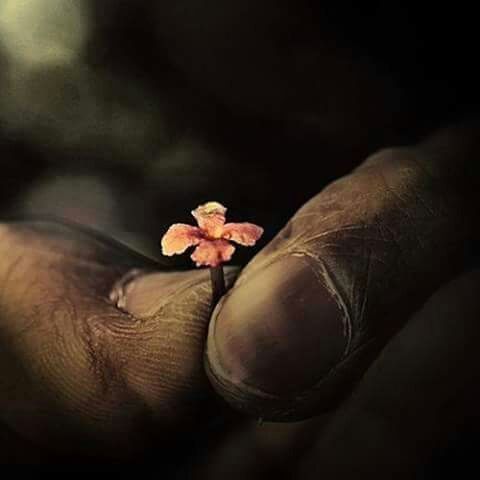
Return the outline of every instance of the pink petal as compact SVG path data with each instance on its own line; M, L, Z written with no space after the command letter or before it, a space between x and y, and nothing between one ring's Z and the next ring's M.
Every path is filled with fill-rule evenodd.
M200 228L204 231L206 235L212 238L221 238L224 224L225 224L225 214L227 210L224 206L217 202L209 202L200 206L191 212L198 224Z
M222 239L212 240L203 239L196 248L191 257L198 267L203 265L204 266L215 267L230 260L236 248L227 241Z
M222 237L228 240L231 240L241 245L248 246L253 246L263 234L263 228L251 223L229 223L224 225L223 229L223 233Z
M168 230L161 240L162 252L164 255L169 256L182 253L191 246L198 245L203 237L200 229L191 225L181 224L173 224Z

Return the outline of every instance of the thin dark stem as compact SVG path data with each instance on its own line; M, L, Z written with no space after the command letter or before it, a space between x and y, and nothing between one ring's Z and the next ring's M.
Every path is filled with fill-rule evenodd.
M225 284L224 274L222 265L218 265L220 266L210 268L211 281L212 289L212 303L216 304L225 293L226 289Z

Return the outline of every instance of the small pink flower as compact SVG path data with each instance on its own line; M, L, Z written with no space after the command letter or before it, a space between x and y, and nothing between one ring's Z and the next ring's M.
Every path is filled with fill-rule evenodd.
M169 256L184 253L190 246L197 246L190 258L199 266L216 267L230 260L236 248L229 241L245 246L253 246L263 234L263 229L251 223L225 223L226 208L218 202L207 202L191 212L198 223L198 227L185 224L175 224L171 226L161 240L163 254Z

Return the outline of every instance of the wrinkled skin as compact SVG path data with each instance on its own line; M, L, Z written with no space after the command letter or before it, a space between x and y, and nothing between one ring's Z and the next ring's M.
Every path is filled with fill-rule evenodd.
M248 264L215 313L206 344L211 309L208 276L206 271L174 272L79 227L40 221L4 223L1 228L1 261L2 420L20 444L8 442L18 461L51 461L51 456L96 459L139 459L155 445L176 455L162 457L167 466L175 458L189 459L200 443L212 441L207 463L194 471L219 479L231 461L229 447L245 452L258 442L265 466L256 467L247 451L239 472L289 471L297 466L302 475L349 475L354 471L407 474L427 461L433 450L474 412L478 369L473 359L478 326L478 272L460 273L470 264L469 252L477 234L472 203L477 179L466 173L476 146L475 127L445 131L418 147L381 151L348 176L335 182L300 210L282 232ZM285 420L320 415L317 420L290 427L246 427L215 394L214 389L235 407L257 417ZM282 304L285 288L294 290L299 283L321 296L311 324L301 325L305 309L294 297ZM348 331L343 329L346 321L327 308L334 293L348 313ZM339 358L330 356L339 335L348 335L349 344ZM451 150L465 160L453 175L444 156ZM265 273L274 260L280 264L281 277ZM284 450L290 451L283 468L275 459ZM213 388L204 371L202 358L207 343L207 368ZM301 264L288 265L292 254ZM230 283L238 273L232 270L228 275ZM260 290L256 279L264 274ZM303 275L315 284L307 287ZM326 289L325 271L331 280ZM215 447L218 436L224 440Z
M4 223L1 228L2 276L1 325L2 351L1 399L2 420L13 432L40 447L44 446L60 455L128 458L144 451L154 443L181 437L186 427L191 443L196 442L189 429L191 423L214 424L218 403L213 397L200 361L210 310L209 276L207 271L158 273L159 265L117 244L78 227L44 221ZM130 294L124 285L133 285L129 277L136 278L134 287ZM31 453L23 452L27 462ZM213 407L211 419L207 414Z
M160 2L155 14L157 40L188 83L244 120L234 124L231 149L249 153L257 146L243 130L253 116L268 124L271 133L254 158L267 164L264 197L268 209L293 208L299 197L289 198L288 186L299 184L316 193L244 268L228 271L229 291L217 306L212 305L208 272L195 270L177 272L77 226L34 220L0 224L0 435L4 462L48 465L101 463L140 466L152 463L160 475L184 474L189 478L410 478L422 471L436 453L468 424L478 426L479 274L474 253L478 238L478 164L480 129L476 124L455 125L423 135L431 103L420 94L442 90L431 84L416 97L378 72L373 59L357 56L332 42L331 32L319 35L308 11L302 8L286 30L294 40L287 56L277 55L290 9L274 2L213 2L217 15L199 14L199 1ZM324 177L317 177L319 159L326 178L350 165L356 168L321 190ZM258 419L303 422L256 424ZM446 95L437 109L447 112L450 100ZM398 143L408 146L377 150ZM451 123L446 115L438 123ZM244 166L251 175L252 162Z

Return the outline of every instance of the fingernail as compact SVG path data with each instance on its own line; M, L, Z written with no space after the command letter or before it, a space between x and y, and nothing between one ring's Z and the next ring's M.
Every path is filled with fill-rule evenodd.
M109 301L120 310L137 318L144 318L156 314L161 306L174 300L181 291L195 286L201 283L210 284L210 277L206 269L180 272L155 272L139 269L132 269L115 282L109 294ZM231 286L238 273L238 268L228 267L224 269L226 285Z
M209 366L213 374L241 389L244 385L268 394L279 396L305 391L316 384L343 358L347 345L343 313L308 260L298 256L289 256L275 262L230 292L215 312L210 331L208 352Z

